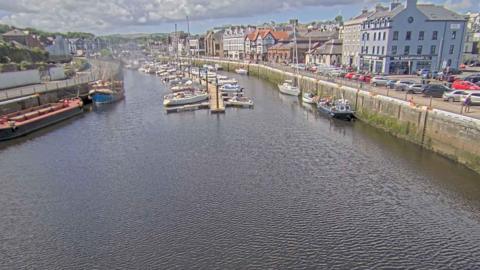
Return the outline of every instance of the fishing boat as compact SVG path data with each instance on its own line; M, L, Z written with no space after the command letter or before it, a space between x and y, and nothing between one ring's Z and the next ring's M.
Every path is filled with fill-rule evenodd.
M307 92L302 95L302 101L305 103L311 104L315 104L314 95L311 93Z
M164 98L163 105L166 106L174 106L190 104L200 102L208 99L208 94L207 92L197 91L186 91L184 92L180 92L167 95Z
M243 75L247 75L248 73L248 71L246 69L242 68L237 68L239 69L235 69L235 72L238 74Z
M60 100L59 102L46 104L39 106L0 116L0 141L12 139L23 136L40 129L67 119L79 114L83 113L83 101L79 98L72 99L68 99Z
M93 89L89 91L89 96L95 105L107 104L116 102L124 98L123 82L121 81L106 82L100 81L93 85Z
M278 87L280 92L284 94L290 95L297 96L300 94L300 90L299 87L295 86L294 85L292 81L293 80L284 80L286 81L283 84L279 84Z
M351 106L348 100L342 99L334 100L330 99L326 98L328 99L322 99L317 103L317 107L319 111L325 113L330 116L334 118L346 120L352 120L354 117L354 112L351 108Z
M242 88L237 84L223 84L219 89L224 92L237 92L242 91Z

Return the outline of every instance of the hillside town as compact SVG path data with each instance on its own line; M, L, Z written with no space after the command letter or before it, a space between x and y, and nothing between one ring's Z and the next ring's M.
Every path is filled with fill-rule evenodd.
M370 72L374 74L414 74L417 70L426 69L433 71L440 71L444 69L458 69L465 65L480 65L480 13L459 14L442 6L430 4L419 4L414 0L409 0L404 3L394 1L388 6L378 4L372 8L362 10L358 16L343 21L341 16L329 22L317 23L300 23L294 19L282 25L267 24L259 26L246 25L236 25L215 27L201 35L180 35L172 33L162 53L189 55L200 57L214 57L235 60L289 64L294 63L293 54L294 47L293 26L296 26L296 44L298 51L298 62L307 66L318 65L329 65L348 68L353 70Z

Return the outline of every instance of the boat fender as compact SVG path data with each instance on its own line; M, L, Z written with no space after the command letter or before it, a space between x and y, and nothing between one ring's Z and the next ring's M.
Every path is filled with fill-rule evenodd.
M15 121L9 121L8 123L13 133L14 131L15 133L16 128L17 128L15 124Z

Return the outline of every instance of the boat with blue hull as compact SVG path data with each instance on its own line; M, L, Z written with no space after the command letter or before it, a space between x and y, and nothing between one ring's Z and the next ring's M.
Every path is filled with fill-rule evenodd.
M124 98L123 82L119 81L116 81L112 83L97 83L92 87L93 89L89 91L89 95L92 101L95 105L108 104L116 102Z

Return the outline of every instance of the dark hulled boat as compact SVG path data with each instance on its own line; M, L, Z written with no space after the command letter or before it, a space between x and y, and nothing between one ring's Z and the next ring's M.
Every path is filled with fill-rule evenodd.
M350 104L347 100L343 99L334 100L326 99L322 99L317 103L317 107L319 111L324 113L334 118L351 121L350 120L354 119L354 112L351 108Z
M23 136L40 129L67 119L79 114L83 113L83 102L79 97L74 99L68 99L55 103L46 104L20 111L0 116L0 141L12 139Z

